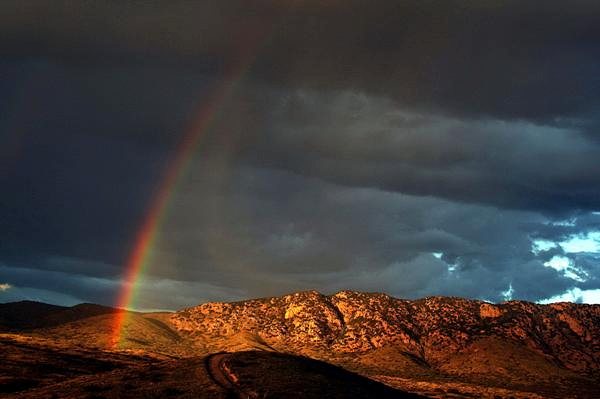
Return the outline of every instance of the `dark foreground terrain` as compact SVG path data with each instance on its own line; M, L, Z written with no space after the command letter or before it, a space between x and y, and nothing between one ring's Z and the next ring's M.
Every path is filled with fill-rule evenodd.
M410 397L453 398L600 398L600 306L564 303L543 305L514 301L497 305L465 299L437 297L413 301L401 300L384 295L345 291L331 296L310 292L231 303L209 303L172 313L129 313L118 346L113 345L115 319L121 311L92 304L63 307L31 302L0 304L0 396L30 398L134 398L185 397L304 398Z
M162 360L156 358L130 355L120 355L102 351L68 349L52 346L41 341L13 339L4 335L0 342L4 360L0 365L0 395L7 398L87 398L91 399L110 398L330 398L419 398L423 396L403 392L329 364L303 357L260 351L250 351L214 354L202 357Z

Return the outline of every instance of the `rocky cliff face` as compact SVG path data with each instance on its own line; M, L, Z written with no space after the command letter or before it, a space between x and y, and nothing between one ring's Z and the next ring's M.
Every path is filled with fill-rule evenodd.
M431 367L440 368L461 353L473 353L475 357L482 356L491 342L499 342L506 347L533 353L551 364L578 372L596 374L600 369L600 306L563 303L544 305L515 301L495 305L479 301L455 298L433 297L413 301L397 299L383 294L370 294L348 291L343 291L329 297L312 291L277 297L230 303L209 303L179 311L171 316L171 323L182 335L203 337L208 341L249 334L272 347L289 352L308 354L318 352L331 355L362 354L383 348L392 347Z

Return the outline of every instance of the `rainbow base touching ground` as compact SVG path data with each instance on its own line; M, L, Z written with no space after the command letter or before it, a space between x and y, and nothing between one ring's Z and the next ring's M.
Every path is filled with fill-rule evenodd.
M239 47L231 67L226 70L221 80L201 104L190 127L184 135L176 149L172 160L169 164L159 187L150 204L149 210L136 236L133 248L126 262L123 280L124 284L116 302L117 306L121 311L117 312L112 327L111 344L114 349L122 346L124 335L124 329L130 312L126 311L132 307L139 278L150 259L156 236L165 216L170 199L176 190L177 184L181 179L194 155L200 140L205 134L218 114L220 110L244 75L252 65L259 47L273 30L273 24L266 30L264 25L259 26L250 26L244 31L239 32L240 41L236 42ZM251 33L247 32L248 28L252 28Z

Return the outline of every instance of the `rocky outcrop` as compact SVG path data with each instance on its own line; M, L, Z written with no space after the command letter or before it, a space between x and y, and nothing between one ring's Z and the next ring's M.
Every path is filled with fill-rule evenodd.
M180 331L191 333L199 332L210 337L224 337L246 331L255 333L267 341L277 340L294 344L321 347L330 346L344 331L344 322L339 309L334 306L328 298L314 291L294 294L276 298L261 299L230 303L209 303L175 313L171 319L171 323Z
M309 351L321 351L332 354L364 353L392 345L434 367L480 340L492 338L526 348L563 367L580 372L597 373L600 369L600 306L565 303L544 305L515 301L495 305L480 301L456 298L434 297L411 301L398 299L386 295L345 291L329 296L311 291L277 297L230 303L209 303L179 311L171 316L172 325L183 334L202 336L207 339L226 338L242 332L249 332L259 337L271 346L294 353L305 353Z

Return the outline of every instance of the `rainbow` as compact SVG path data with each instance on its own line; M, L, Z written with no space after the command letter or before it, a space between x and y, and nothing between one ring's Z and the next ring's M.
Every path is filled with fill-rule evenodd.
M247 29L237 33L240 40L236 41L240 47L235 52L234 62L226 68L220 81L198 108L192 121L176 148L172 159L165 170L164 175L151 201L146 215L135 237L134 244L125 263L125 271L123 275L123 286L118 295L116 307L120 310L115 314L110 343L113 348L117 348L122 344L126 322L130 314L129 310L134 300L138 281L150 260L152 249L156 240L160 226L165 218L170 200L176 190L178 183L185 174L201 139L216 118L220 109L253 64L256 58L258 49L273 29L273 24L266 28L264 24L256 29L255 25L249 33Z

